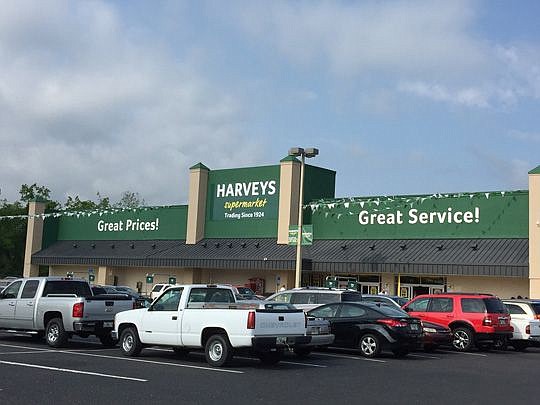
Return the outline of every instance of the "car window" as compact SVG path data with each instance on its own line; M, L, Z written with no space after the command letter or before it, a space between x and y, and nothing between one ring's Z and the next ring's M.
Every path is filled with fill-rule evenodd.
M430 298L421 298L417 300L410 303L407 308L411 311L416 312L426 312L429 302Z
M308 313L310 316L324 318L331 318L335 317L339 306L339 304L333 304L329 305L325 305L312 310Z
M214 288L193 288L190 292L188 303L202 302L207 303L234 303L235 301L232 291L228 289Z
M386 316L393 317L408 317L409 315L403 310L399 308L393 304L380 304L375 308L372 309Z
M465 313L482 313L486 312L486 308L483 300L479 298L461 298L461 302L462 310Z
M507 309L506 308L500 299L496 298L485 298L483 299L487 312L490 313L507 313Z
M345 292L341 294L341 301L344 302L355 302L362 301L362 294L357 292Z
M317 304L317 294L315 293L292 293L291 302L291 304Z
M24 286L21 294L21 298L34 298L36 294L39 283L39 281L37 280L30 280L26 282Z
M518 305L512 304L507 304L509 303L505 304L510 314L526 314L526 311Z
M318 303L321 304L326 304L340 301L340 295L336 293L337 294L331 293L321 293L323 294L318 294Z
M78 297L91 297L92 293L90 287L88 283L81 281L56 280L51 280L46 282L42 295L44 297L53 294L74 294Z
M365 309L359 306L355 305L353 305L343 304L339 313L339 317L343 318L344 317L365 317L367 313Z
M531 307L532 307L535 313L535 314L540 315L540 303L536 302L532 303L531 302Z
M453 310L453 299L451 298L431 298L431 302L429 308L429 312L452 312Z
M152 292L159 292L161 289L163 285L161 284L157 284L153 287Z
M292 294L290 293L281 293L283 294L279 294L272 298L272 301L287 303L290 303Z
M178 310L178 307L183 290L183 288L173 288L165 292L152 306L152 311L174 311Z
M2 294L4 298L11 298L9 299L17 298L19 290L22 284L22 281L19 281L12 284L5 289Z

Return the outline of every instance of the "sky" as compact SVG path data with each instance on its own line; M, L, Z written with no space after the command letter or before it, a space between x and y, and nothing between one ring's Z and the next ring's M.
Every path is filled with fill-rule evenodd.
M200 161L211 169L277 165L291 147L317 147L321 153L307 163L336 171L336 197L514 190L528 188L527 172L540 164L540 2L535 0L371 1L108 1L3 1L0 10L0 199L18 200L21 183L48 186L54 199L64 203L68 196L96 200L96 192L118 201L123 191L137 192L150 205L186 204L188 193L189 168Z

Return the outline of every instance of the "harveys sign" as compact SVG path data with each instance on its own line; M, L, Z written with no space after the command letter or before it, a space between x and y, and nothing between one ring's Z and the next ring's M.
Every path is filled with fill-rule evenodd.
M277 181L273 179L265 179L245 182L225 183L218 183L215 185L214 196L215 200L213 214L213 219L217 220L264 219L275 218L277 214Z

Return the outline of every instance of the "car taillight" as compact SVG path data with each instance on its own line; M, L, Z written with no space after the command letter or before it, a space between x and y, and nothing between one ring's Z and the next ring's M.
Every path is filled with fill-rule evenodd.
M540 320L540 314L536 314L535 316L535 320L536 319Z
M84 303L80 302L81 303L75 303L73 306L72 313L72 317L75 318L81 318L83 317L84 307Z
M308 321L308 317L306 312L304 312L305 320L305 327L307 330Z
M486 316L485 318L484 316L483 322L483 326L492 326L493 322L490 316Z
M525 330L526 334L530 334L530 325L527 325Z
M405 322L395 319L380 319L376 321L379 323L381 323L391 327L407 327L408 324Z
M255 329L255 313L254 311L250 311L248 314L247 325L247 329Z

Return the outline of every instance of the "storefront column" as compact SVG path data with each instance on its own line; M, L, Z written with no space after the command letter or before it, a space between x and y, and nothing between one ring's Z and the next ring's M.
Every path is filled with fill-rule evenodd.
M107 271L109 270L108 267L104 266L99 266L97 271L96 278L96 284L101 285L108 285L107 280Z
M393 274L383 273L381 276L381 292L386 291L388 295L398 295L398 294L395 289L394 276Z
M529 172L529 298L540 298L540 166L539 166Z
M198 164L190 168L189 190L187 223L186 244L195 244L199 241L204 238L206 207L209 169L201 163Z
M298 224L298 209L300 185L300 173L301 163L293 156L288 156L280 161L280 181L279 204L278 230L277 237L277 244L288 244L288 233L290 224Z
M29 202L28 211L28 218L26 240L23 274L24 277L35 277L39 275L39 266L31 264L31 259L32 255L42 249L43 227L44 219L36 216L45 213L46 202L42 200L37 199Z

